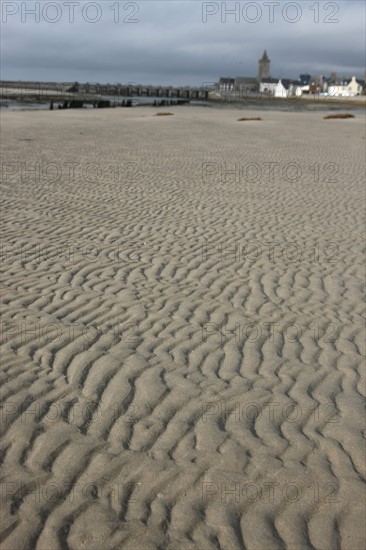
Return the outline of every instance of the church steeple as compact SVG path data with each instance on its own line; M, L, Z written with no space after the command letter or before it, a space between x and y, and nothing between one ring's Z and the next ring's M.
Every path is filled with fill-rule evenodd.
M257 78L259 83L263 78L269 78L270 74L270 60L267 54L266 50L265 49L262 57L258 62L258 76Z

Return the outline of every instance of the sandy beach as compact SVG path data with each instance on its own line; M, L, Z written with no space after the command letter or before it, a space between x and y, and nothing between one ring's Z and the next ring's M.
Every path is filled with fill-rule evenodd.
M365 436L364 224L365 118L359 113L347 120L323 120L324 113L263 112L186 106L163 108L174 116L158 116L152 107L2 113L2 326L1 549L251 550L363 550L365 546ZM263 119L237 122L242 117Z

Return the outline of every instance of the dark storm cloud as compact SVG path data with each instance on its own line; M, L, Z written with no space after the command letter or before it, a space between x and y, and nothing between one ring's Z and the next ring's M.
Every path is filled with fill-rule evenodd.
M74 22L69 21L70 9L66 1L57 0L58 11L55 6L56 2L39 2L39 22L35 22L35 16L27 13L26 9L37 9L37 2L9 2L2 0L2 79L131 82L174 84L197 84L216 81L220 75L256 75L258 58L266 47L271 59L271 73L275 76L297 77L299 73L329 74L331 70L343 74L363 75L365 64L364 42L365 4L355 0L344 2L270 2L226 2L226 10L236 9L236 15L225 15L221 2L204 3L197 1L154 1L118 2L111 0L93 3L80 1L74 3ZM85 20L99 17L94 24ZM202 22L207 12L218 12L206 16L206 23ZM273 14L271 23L269 11L273 9ZM58 21L53 24L50 20L58 17Z

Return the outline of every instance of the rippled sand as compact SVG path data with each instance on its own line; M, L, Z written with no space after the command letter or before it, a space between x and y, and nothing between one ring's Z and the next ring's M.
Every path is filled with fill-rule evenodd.
M4 280L2 334L2 549L140 549L361 550L366 547L364 515L364 317L363 294L364 150L364 121L360 115L348 120L323 120L321 113L249 112L262 121L236 121L246 113L232 109L169 107L174 116L156 117L154 108L2 113L3 159L2 271Z

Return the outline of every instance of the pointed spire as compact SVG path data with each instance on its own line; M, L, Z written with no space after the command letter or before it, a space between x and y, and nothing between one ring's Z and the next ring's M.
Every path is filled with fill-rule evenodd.
M261 60L262 61L269 61L269 59L266 51L265 49Z

